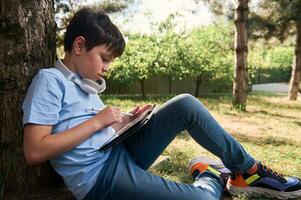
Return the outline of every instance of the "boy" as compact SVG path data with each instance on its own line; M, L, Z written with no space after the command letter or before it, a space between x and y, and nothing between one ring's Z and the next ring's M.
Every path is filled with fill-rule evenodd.
M135 117L124 116L117 107L105 106L97 94L105 89L105 82L102 77L109 69L109 65L115 57L121 56L125 46L123 36L104 12L82 7L74 16L68 26L64 40L65 58L56 62L55 68L41 69L32 82L22 106L24 113L23 120L24 128L24 153L27 163L32 165L49 160L54 168L63 178L66 185L77 199L113 199L117 200L126 199L136 200L179 199L219 199L226 185L228 190L232 193L246 192L262 194L283 199L301 196L301 184L299 179L291 177L287 178L274 172L261 164L248 154L240 144L227 133L214 119L199 100L188 94L179 95L169 100L155 112L151 119L139 132L122 143L104 151L99 151L100 147L114 135L115 131L147 109L149 105L134 108L131 112ZM194 140L220 158L223 162L208 160L200 157L192 160L189 165L189 169L196 181L192 184L176 183L151 174L147 170L171 141L184 129L187 129ZM99 113L92 112L88 108L102 109Z

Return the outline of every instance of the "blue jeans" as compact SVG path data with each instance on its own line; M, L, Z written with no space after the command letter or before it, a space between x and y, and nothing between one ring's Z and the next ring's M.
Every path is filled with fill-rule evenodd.
M186 129L194 140L203 147L220 158L228 169L234 172L245 172L254 165L255 161L234 138L230 135L221 127L198 99L188 94L181 94L169 100L156 111L149 122L135 134L127 139L121 144L113 147L112 151L104 167L100 173L96 184L85 197L85 200L92 199L133 200L209 200L220 199L223 189L222 184L216 176L210 173L204 173L198 176L197 180L193 184L177 183L152 174L147 170L167 146L171 143L178 133Z

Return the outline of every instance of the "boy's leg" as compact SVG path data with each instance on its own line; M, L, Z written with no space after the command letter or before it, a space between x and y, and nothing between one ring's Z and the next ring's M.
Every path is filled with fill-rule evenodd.
M224 184L218 177L208 172L200 174L194 184L177 183L152 174L149 172L140 168L135 162L123 145L114 147L108 160L99 176L96 184L84 199L85 200L101 199L112 200L152 200L156 199L161 200L205 200L216 200L220 199Z
M234 138L229 135L214 119L199 100L190 95L183 94L171 99L160 108L154 115L146 126L139 132L126 141L126 146L135 159L136 163L144 169L148 168L180 131L187 129L196 142L220 158L228 169L230 169L235 175L228 182L227 188L233 195L242 192L252 194L259 194L276 198L284 199L301 197L301 180L295 177L285 177L274 172L267 167L254 160Z
M190 134L196 142L220 158L228 169L229 168L232 172L245 172L254 165L255 161L234 138L230 135L221 127L198 99L188 94L183 94L175 97L166 102L161 108L156 111L148 123L137 133L127 139L124 143L136 162L141 168L145 169L149 168L152 164L167 146L176 136L180 132L187 129Z

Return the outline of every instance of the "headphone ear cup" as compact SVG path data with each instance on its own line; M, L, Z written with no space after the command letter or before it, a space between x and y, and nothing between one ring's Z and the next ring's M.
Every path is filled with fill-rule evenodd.
M87 84L82 84L80 85L79 85L81 89L88 93L93 94L97 94L98 92L98 90L97 90L93 87Z
M91 90L97 91L92 93L100 93L104 91L106 87L106 84L104 79L102 78L98 81L97 82L89 79L83 79L82 82L85 86L86 88L90 88L87 90L93 91Z
M98 79L100 80L95 81L88 79L82 79L82 80L76 77L73 72L72 72L65 66L63 62L59 59L55 64L56 69L58 69L68 80L72 81L76 84L84 91L88 93L94 94L101 93L106 89L106 83L104 79L102 78Z
M101 78L96 81L96 82L100 87L98 91L100 93L104 92L104 91L106 88L106 83L105 79Z

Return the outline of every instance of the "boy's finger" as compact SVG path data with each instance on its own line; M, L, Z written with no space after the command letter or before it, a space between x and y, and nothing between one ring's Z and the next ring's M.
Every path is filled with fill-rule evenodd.
M147 110L153 106L151 104L147 104L145 105L141 108L139 109L138 113L141 113Z
M137 106L135 108L130 111L130 113L131 113L135 114L139 109L141 107Z

